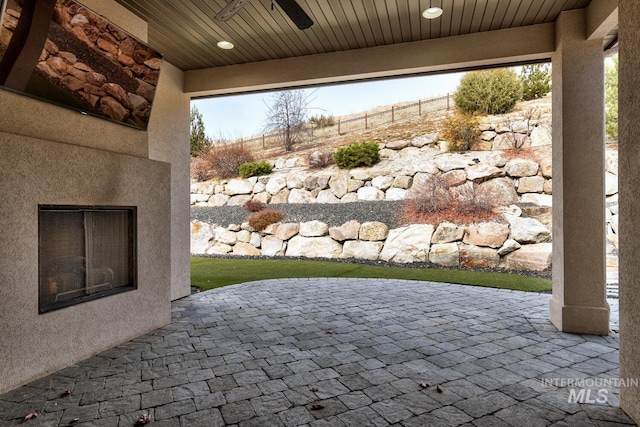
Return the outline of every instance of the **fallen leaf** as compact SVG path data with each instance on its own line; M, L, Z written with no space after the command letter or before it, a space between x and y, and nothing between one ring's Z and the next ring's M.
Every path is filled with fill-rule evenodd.
M69 389L65 390L64 389L64 393L63 391L62 396L69 396L73 394L73 391Z
M312 387L310 390L310 391L315 392L319 391L319 388L317 387Z
M324 406L320 404L315 404L311 406L311 409L314 410L319 410L324 409Z
M440 386L439 384L436 389L438 393L442 393L443 391L441 387Z
M328 330L324 332L327 334L332 334L336 333L332 330Z
M422 388L426 388L430 387L430 384L426 382L422 382L421 384L420 382L420 387Z
M25 421L35 419L39 414L37 412L33 412L28 414L27 414L24 418Z
M74 418L69 422L71 423L75 423L79 421L81 419L78 417Z

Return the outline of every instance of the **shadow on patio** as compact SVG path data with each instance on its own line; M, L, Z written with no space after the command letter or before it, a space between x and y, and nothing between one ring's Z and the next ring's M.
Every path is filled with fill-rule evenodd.
M440 426L463 425L488 426L546 426L635 425L618 407L618 333L605 337L558 333L548 320L549 295L426 282L366 279L283 279L242 284L196 294L173 303L173 323L0 397L0 426L18 425L26 414L37 411L40 415L26 425L132 426L143 412L152 414L154 426L344 426ZM617 304L612 305L612 328L617 331ZM575 399L596 403L570 403L570 394ZM584 378L585 384L566 384ZM63 397L64 390L74 391ZM554 384L543 384L545 378Z

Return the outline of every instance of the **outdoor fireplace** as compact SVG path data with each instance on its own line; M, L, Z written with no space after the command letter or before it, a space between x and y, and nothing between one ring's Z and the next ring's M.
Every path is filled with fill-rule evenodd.
M42 313L126 291L136 289L136 208L123 207L39 206L39 311Z

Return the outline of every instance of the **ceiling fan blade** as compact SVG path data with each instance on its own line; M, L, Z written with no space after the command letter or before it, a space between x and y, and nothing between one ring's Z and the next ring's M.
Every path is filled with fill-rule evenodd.
M220 21L226 21L232 18L239 10L243 8L245 4L251 0L231 0L214 18L215 20Z
M299 5L295 0L275 0L280 7L289 17L294 24L301 30L307 29L312 26L314 22L308 15Z

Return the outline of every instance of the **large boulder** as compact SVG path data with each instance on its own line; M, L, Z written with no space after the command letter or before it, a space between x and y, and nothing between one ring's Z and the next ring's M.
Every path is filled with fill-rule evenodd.
M349 178L349 172L338 172L332 176L329 181L329 186L331 190L337 198L341 198L346 194L348 190Z
M327 236L323 237L305 237L298 235L288 241L286 252L286 256L316 258L320 257L327 258L339 258L342 254L342 245Z
M459 241L463 238L465 232L465 228L456 224L447 222L441 222L438 226L433 235L431 241L434 244L441 244Z
M300 235L306 237L317 237L324 236L328 234L328 225L322 221L312 220L314 221L304 222L300 223L300 227L299 232Z
M506 268L512 270L530 270L539 271L547 269L551 266L552 258L552 243L541 243L539 244L535 244L522 246L521 248L512 252L505 257L506 261Z
M385 193L379 189L374 187L360 187L357 192L357 196L358 200L372 201L379 200L384 200L385 196Z
M488 165L483 163L479 163L472 166L466 167L466 174L468 179L473 181L477 180L484 181L493 178L504 176L504 170L494 166Z
M380 258L385 261L390 261L402 263L407 263L419 261L424 262L428 260L428 256L431 238L433 233L434 227L428 224L413 224L390 230L383 248L380 254Z
M484 222L486 223L473 224L467 227L466 233L462 242L472 245L496 248L500 248L507 239L509 235L509 225L493 222Z
M341 201L334 194L331 190L326 189L319 191L319 192L316 198L317 203L338 203Z
M298 223L284 223L278 225L274 233L274 236L281 240L285 241L298 234L300 228Z
M495 268L499 266L500 258L496 250L489 248L472 245L462 245L459 250L460 252L460 265L467 268Z
M354 240L358 239L359 232L361 225L358 221L352 220L338 227L333 227L329 228L329 234L331 237L333 239L340 242L347 240Z
M385 199L388 200L402 200L406 199L408 194L408 190L399 188L389 188L385 193Z
M547 227L535 219L532 218L518 217L511 215L505 214L504 217L510 225L510 238L522 244L549 242L551 235Z
M496 206L503 206L513 204L518 202L518 196L514 187L512 180L505 178L496 178L482 183L477 186L476 193L479 198L483 200L487 200Z
M515 158L506 163L504 168L509 176L516 177L536 176L539 168L539 164L532 160L521 158Z
M269 194L273 195L277 195L279 192L287 187L286 177L282 175L278 175L270 178L265 187L265 189Z
M282 255L284 251L284 241L274 236L265 236L262 240L261 245L262 255L267 256L271 256Z
M251 194L253 190L253 184L247 180L241 179L230 179L225 186L225 194L230 196Z
M261 250L250 244L242 242L238 242L233 247L232 253L235 255L244 256L261 256Z
M380 241L386 239L389 230L387 225L381 222L363 222L359 230L359 240L368 241Z
M429 254L429 262L436 265L446 266L451 267L455 267L459 266L459 259L460 257L458 245L457 243L444 243L440 244L432 244Z
M196 254L204 254L210 245L210 241L214 238L214 235L209 224L199 221L193 221L190 226L191 230L191 240L190 249L191 253Z
M341 258L351 258L369 260L377 260L380 252L383 246L383 242L364 241L351 240L344 242Z
M542 193L544 190L545 179L541 176L533 176L529 177L522 177L519 179L517 192L522 194L523 193Z
M394 179L394 177L385 175L386 176L377 176L373 178L371 182L372 186L384 191L391 187L393 183Z
M237 237L235 232L226 229L222 227L216 227L213 231L215 240L218 242L229 245L234 245L237 241Z
M293 204L309 204L316 203L316 199L311 192L307 190L294 188L290 190L288 199L288 203Z

